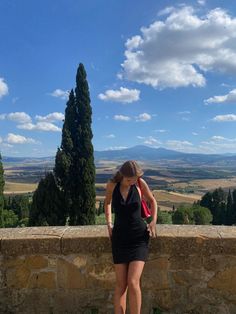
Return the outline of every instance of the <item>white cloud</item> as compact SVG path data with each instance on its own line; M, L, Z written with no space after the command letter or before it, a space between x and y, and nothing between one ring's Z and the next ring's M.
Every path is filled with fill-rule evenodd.
M5 120L7 115L5 114L0 114L0 120Z
M236 115L234 114L227 114L225 115L218 115L213 118L212 121L219 122L229 122L236 121Z
M11 133L8 133L7 137L6 138L6 142L10 144L21 144L32 143L36 143L36 141L35 140L31 138L27 138L23 136Z
M62 129L58 127L52 123L46 122L37 122L36 124L30 123L28 123L17 125L17 128L27 130L36 130L45 131L60 132L61 130Z
M149 120L151 120L151 118L152 118L150 114L146 113L141 113L143 114L138 114L140 115L136 117L136 121L139 122L145 122Z
M0 143L2 143L2 141L3 141L1 137L0 138Z
M122 87L120 87L120 90L107 90L103 95L102 93L98 95L98 98L105 101L111 101L125 103L131 103L140 99L140 91L136 89L129 89Z
M180 8L170 9L166 10L167 15L164 20L158 20L147 27L141 27L141 34L128 39L126 43L125 59L122 65L123 70L122 77L129 80L153 86L155 88L159 88L187 86L191 85L200 87L206 85L206 80L204 74L208 71L217 71L225 73L236 73L236 48L235 43L236 23L236 19L232 17L223 10L219 8L210 11L204 16L197 15L193 8L188 6L184 6Z
M214 103L236 103L236 89L232 89L234 90L231 90L228 94L219 96L215 96L207 99L208 100L204 100L205 104Z
M193 132L192 131L192 135L197 136L198 134L199 133Z
M68 91L64 91L60 89L57 89L55 90L51 93L50 94L51 96L63 99L67 99L69 94L69 93Z
M138 139L143 140L146 138L142 136L137 136Z
M31 117L27 114L24 112L13 112L15 113L10 113L6 115L6 118L9 120L14 121L20 123L30 123L31 121Z
M154 132L163 133L164 133L168 131L164 129L156 129L158 130L154 130Z
M211 139L212 141L217 142L223 142L221 141L228 142L236 142L236 138L226 138L222 136L212 136Z
M8 86L5 82L3 77L2 79L0 76L0 99L4 96L8 94Z
M153 137L151 136L149 136L149 138L148 136L144 142L144 144L151 145L152 146L156 146L160 144L161 144L161 142Z
M197 1L199 5L204 6L206 1L204 0L199 0Z
M236 152L236 138L226 138L222 136L212 136L209 140L201 142L201 147L204 148L205 148L205 152L217 153L230 152Z
M130 117L122 115L116 115L112 118L114 118L114 120L125 121L129 121L132 119Z
M183 115L192 113L189 111L180 111L182 112L178 112L178 114Z
M105 136L106 138L110 139L115 138L115 135L113 134L109 134Z
M49 122L62 121L64 118L64 114L63 114L59 112L54 112L52 113L51 113L45 116L36 115L35 118L36 120L45 122Z
M193 145L192 143L188 141L173 140L170 140L166 141L166 148L168 148L176 150L184 151L186 152L190 150L188 149L192 149Z
M104 150L120 150L128 148L125 146L113 146L115 147L110 147Z

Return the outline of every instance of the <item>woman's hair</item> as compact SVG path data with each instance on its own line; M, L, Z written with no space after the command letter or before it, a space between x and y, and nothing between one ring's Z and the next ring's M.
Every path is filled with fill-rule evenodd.
M123 178L124 177L140 177L143 175L143 171L142 170L139 166L136 161L132 160L125 162L116 173L111 180L111 182L116 183L120 182Z

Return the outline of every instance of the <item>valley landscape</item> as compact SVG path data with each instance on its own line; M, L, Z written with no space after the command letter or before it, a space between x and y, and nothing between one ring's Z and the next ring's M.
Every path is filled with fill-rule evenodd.
M206 192L221 187L226 190L236 188L236 155L216 155L190 154L169 150L162 148L152 148L145 146L136 146L128 149L98 152L95 151L96 177L96 189L97 203L104 198L106 183L118 169L120 164L127 160L134 159L138 161L144 171L144 178L148 183L158 203L160 210L172 210L173 206L177 207L181 204L189 204L200 199ZM54 165L54 157L36 158L23 158L3 157L3 161L5 181L5 195L21 194L32 193L37 187L40 178L44 177L45 173L52 170Z

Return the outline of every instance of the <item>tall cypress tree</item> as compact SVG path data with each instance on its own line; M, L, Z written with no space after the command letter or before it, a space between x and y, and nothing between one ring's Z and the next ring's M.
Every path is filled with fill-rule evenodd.
M92 109L90 103L90 98L88 84L85 70L83 64L80 64L77 71L75 94L72 89L70 94L65 113L65 118L62 133L61 147L57 151L55 167L54 171L65 198L68 216L70 225L83 225L95 223L95 175L94 154L92 142L93 133L91 128L92 118Z
M74 150L75 124L76 120L75 99L73 90L71 90L68 101L66 107L65 114L65 118L62 130L62 137L61 144L60 148L58 148L55 160L55 164L54 171L57 182L59 187L63 194L65 206L64 211L65 216L68 216L69 214L72 202L71 187L71 176L73 165Z
M228 225L232 225L233 221L233 202L231 192L231 190L229 189L227 198L226 213L225 224Z
M2 158L0 153L0 227L4 227L3 215L4 201L4 194L3 196L5 182L4 179L4 172L2 162Z
M95 224L95 176L94 153L92 142L92 138L93 136L91 127L92 119L92 109L90 103L90 97L88 84L86 76L86 72L83 64L80 64L78 68L76 77L75 100L75 107L77 115L76 120L74 143L74 148L73 171L71 174L71 188L73 197L72 201L72 205L70 209L70 218L69 223L72 225L80 225Z

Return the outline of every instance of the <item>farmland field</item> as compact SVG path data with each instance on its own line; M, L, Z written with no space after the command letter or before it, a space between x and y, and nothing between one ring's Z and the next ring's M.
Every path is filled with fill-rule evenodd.
M142 162L141 165L144 170L144 175L143 177L151 188L161 210L172 210L172 207L181 204L189 204L200 199L208 191L221 187L225 189L236 189L236 173L235 169L214 167L173 167L173 165L168 166L152 165ZM31 193L36 189L39 181L47 172L53 170L53 165L49 163L12 164L8 163L4 168L5 185L4 194L10 194ZM119 163L112 161L104 161L96 164L96 184L97 206L100 200L104 199L106 183L117 170Z

